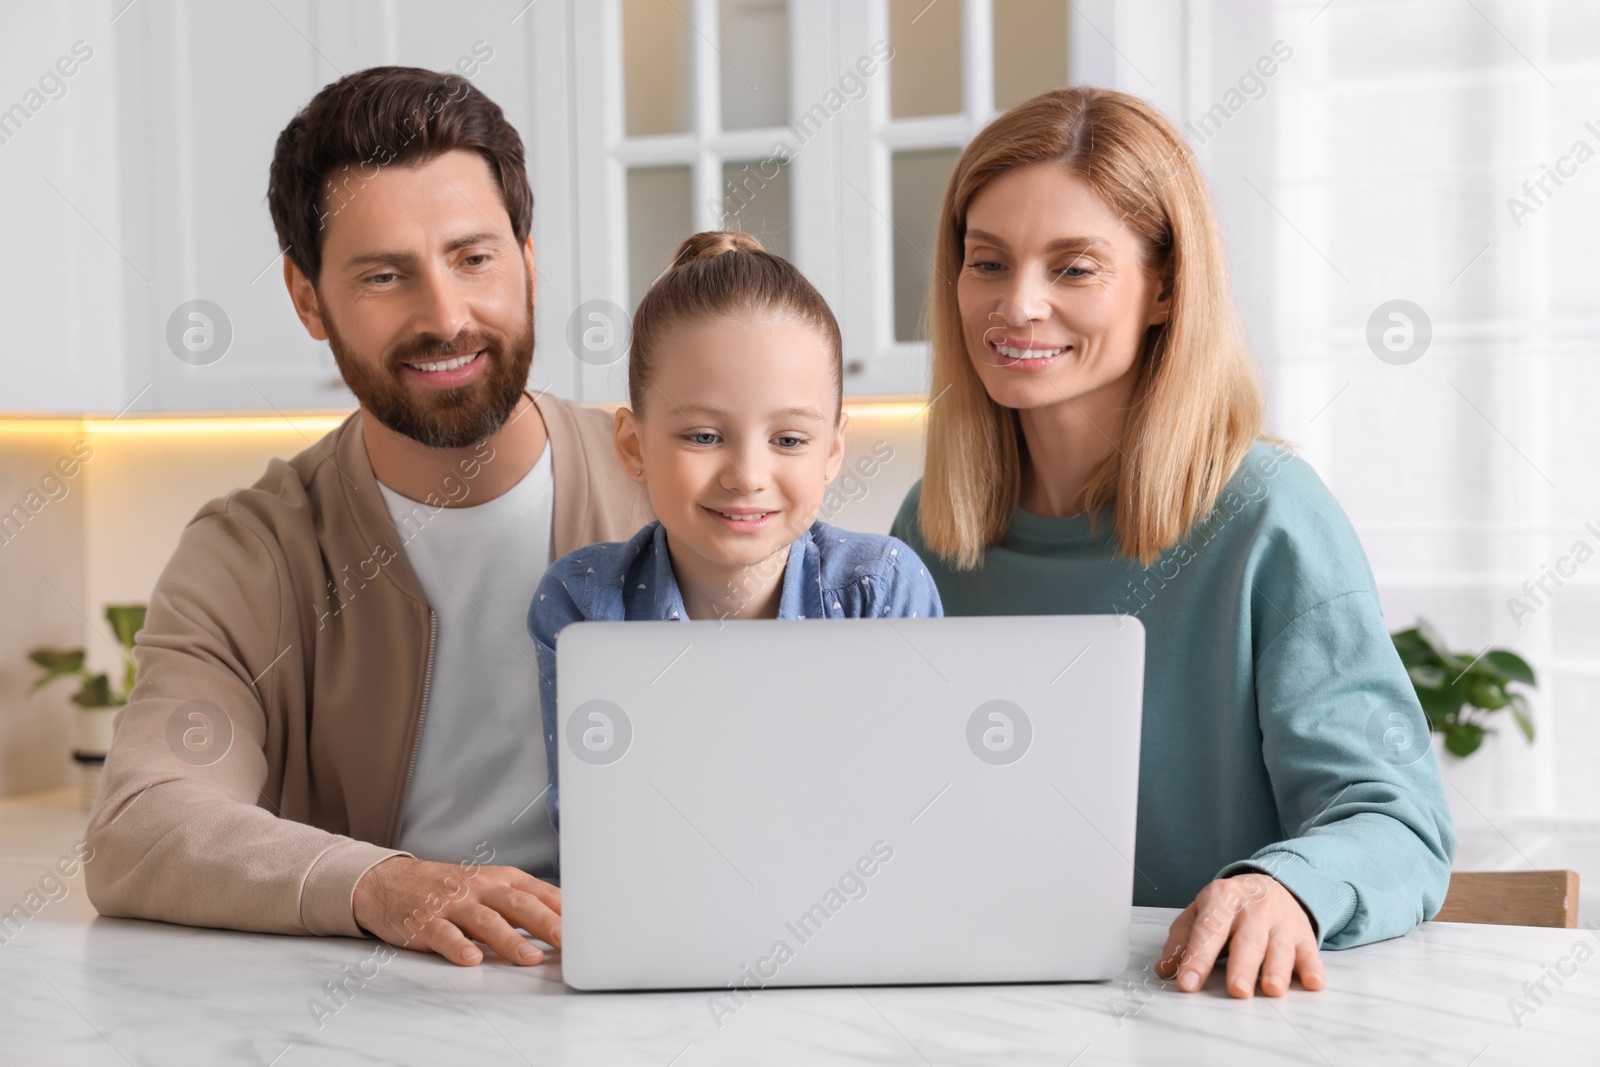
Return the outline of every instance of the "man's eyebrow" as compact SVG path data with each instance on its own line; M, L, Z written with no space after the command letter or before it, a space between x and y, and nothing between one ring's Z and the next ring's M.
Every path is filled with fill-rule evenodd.
M391 263L403 264L412 262L415 257L409 252L380 250L353 257L346 261L345 266L351 268ZM485 230L464 235L453 240L444 246L443 252L447 254L472 245L498 243L502 241L501 234L491 230Z
M1110 249L1110 243L1103 238L1091 236L1075 236L1054 239L1044 247L1047 252L1066 250ZM1009 247L1006 241L998 236L979 229L967 229L966 238L982 241L1003 248Z
M770 413L769 417L774 419L803 418L826 422L830 421L826 416L814 408L800 406L780 409ZM729 418L732 413L724 409L703 405L691 405L677 408L680 413L686 416L695 414L709 416L715 418Z

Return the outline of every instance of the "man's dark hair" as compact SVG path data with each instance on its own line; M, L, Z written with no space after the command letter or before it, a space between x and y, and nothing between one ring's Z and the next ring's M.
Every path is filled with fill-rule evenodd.
M452 149L475 149L484 157L497 181L519 246L525 243L531 228L532 202L521 139L497 105L463 77L411 67L387 66L366 69L325 86L286 126L278 138L269 174L268 203L281 249L315 286L319 280L326 223L382 166L425 163Z

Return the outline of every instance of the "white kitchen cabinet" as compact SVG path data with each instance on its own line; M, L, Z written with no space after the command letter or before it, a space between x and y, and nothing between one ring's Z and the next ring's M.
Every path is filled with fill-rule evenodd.
M835 307L844 333L850 395L919 394L926 386L926 348L917 323L938 193L954 155L994 112L999 83L993 61L999 11L992 0L671 0L499 0L447 5L423 0L286 0L227 4L185 0L103 0L95 4L16 7L5 14L0 70L32 77L80 42L93 49L56 100L45 95L0 149L3 349L8 366L0 412L264 412L351 407L327 345L306 336L283 289L281 259L265 201L268 168L278 132L320 88L345 73L388 62L446 70L476 55L472 77L523 134L535 199L534 231L540 272L533 385L585 400L619 400L625 393L625 360L575 355L568 334L575 308L607 300L626 316L670 249L689 231L728 223L757 230L770 247L792 257ZM1049 15L1043 64L1054 84L1065 81L1065 17L1052 0L1009 0L1024 29ZM628 85L664 66L679 96L653 102L657 127L630 128ZM895 101L924 100L943 84L944 113L925 114ZM0 109L22 99L29 81L11 76L0 89ZM654 27L633 52L626 52L626 26ZM189 302L210 302L191 319Z

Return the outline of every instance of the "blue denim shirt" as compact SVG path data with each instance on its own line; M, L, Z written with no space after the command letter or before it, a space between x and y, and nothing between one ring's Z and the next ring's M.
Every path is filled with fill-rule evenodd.
M548 809L552 823L559 828L555 642L560 629L575 621L689 620L669 558L666 534L658 522L651 522L626 542L597 543L560 558L547 571L530 606L527 625L536 647L543 727L549 771ZM819 520L792 543L787 557L778 612L779 619L894 617L937 617L943 614L938 590L922 561L905 542L890 536L848 532Z

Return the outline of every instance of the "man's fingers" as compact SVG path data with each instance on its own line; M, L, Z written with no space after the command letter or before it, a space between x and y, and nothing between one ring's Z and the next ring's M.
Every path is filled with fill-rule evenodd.
M1299 974L1303 988L1312 991L1324 989L1325 977L1318 949L1312 941L1302 941L1295 947L1294 960L1294 971Z
M444 919L436 919L419 932L420 936L410 943L407 947L430 950L460 966L474 966L482 962L483 955L480 949L468 939L456 925Z
M498 909L482 903L465 903L451 915L452 920L471 937L486 944L507 961L519 965L532 966L543 962L543 952L514 929Z
M511 886L493 888L484 893L483 901L492 907L534 936L554 946L560 947L561 927L561 916L559 910L559 890L555 900L557 906L554 910L542 899L527 891Z
M546 907L557 914L561 913L561 891L558 887L513 868L513 877L511 888L528 892L538 899Z

